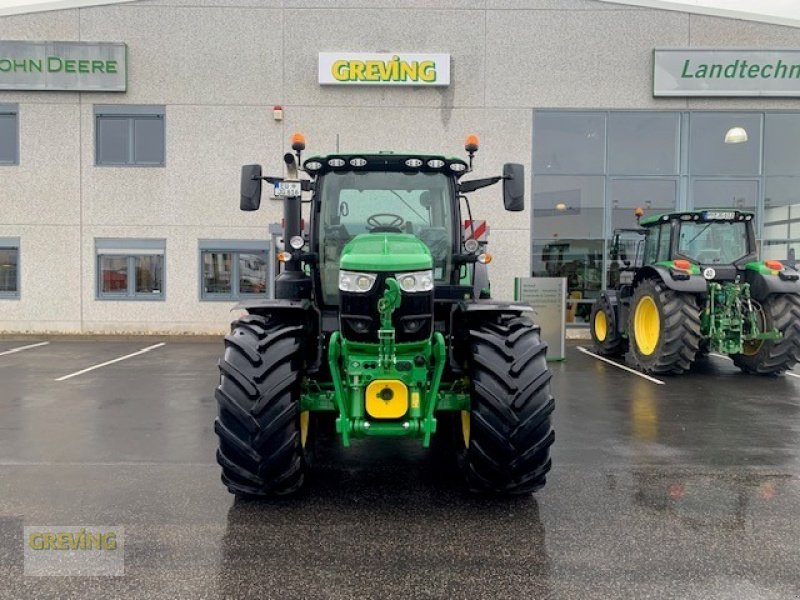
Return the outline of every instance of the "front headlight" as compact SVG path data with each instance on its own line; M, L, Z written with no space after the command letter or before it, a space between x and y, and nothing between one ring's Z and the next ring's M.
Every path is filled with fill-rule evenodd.
M411 293L416 292L425 292L433 289L433 270L422 271L403 273L397 273L396 278L402 291Z
M353 272L340 270L339 275L339 291L359 293L365 293L371 290L375 283L377 276L373 274Z

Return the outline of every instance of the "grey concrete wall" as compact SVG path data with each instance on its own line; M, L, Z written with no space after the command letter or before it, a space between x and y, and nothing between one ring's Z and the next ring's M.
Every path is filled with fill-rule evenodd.
M144 0L135 3L0 18L0 39L122 41L129 45L129 92L122 94L0 92L0 101L20 104L21 165L0 169L0 235L22 238L22 292L20 300L0 300L0 331L129 331L212 332L228 328L230 304L199 302L198 239L266 239L266 224L280 219L280 206L265 200L259 213L239 213L237 199L239 166L260 161L268 171L279 173L286 140L295 129L305 133L312 153L341 149L396 149L460 153L466 133L481 136L476 176L496 175L505 161L523 162L530 174L533 108L674 109L800 108L800 101L791 99L699 100L652 98L652 48L664 46L756 47L796 47L800 42L799 29L578 0ZM452 55L452 84L445 89L322 87L317 84L318 51L442 51ZM94 167L93 104L166 104L167 165L164 169ZM166 301L161 302L95 301L95 237L155 237L167 239ZM530 212L503 212L499 187L473 194L474 217L489 220L494 295L511 297L513 277L527 275L530 261ZM285 121L272 120L272 105L284 105Z

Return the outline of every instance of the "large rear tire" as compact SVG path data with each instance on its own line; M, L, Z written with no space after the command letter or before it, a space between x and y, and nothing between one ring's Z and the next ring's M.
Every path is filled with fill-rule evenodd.
M780 374L790 369L800 361L800 296L792 294L775 294L767 298L761 305L762 324L766 330L777 329L783 335L780 340L769 340L746 343L744 353L731 356L735 364L744 372L768 375Z
M300 386L302 375L304 326L255 315L247 315L232 324L232 331L225 339L225 353L219 364L221 375L215 394L218 405L218 416L215 422L215 431L219 437L218 462L222 468L222 480L231 493L244 496L278 496L296 493L304 483L308 462L306 452L309 424L308 413L300 414Z
M634 292L629 318L628 331L631 358L638 369L646 373L657 374L679 374L690 369L700 348L701 338L700 312L694 295L677 292L666 287L662 281L655 279L645 279L638 284Z
M541 341L538 328L527 319L513 314L498 314L474 325L470 330L471 351L471 411L461 413L461 447L459 451L459 461L469 488L474 492L508 495L530 494L544 486L551 464L549 450L555 438L550 419L554 409L554 399L550 392L551 375L545 357L547 346Z
M594 348L597 353L606 356L617 356L625 353L625 341L618 330L616 322L616 315L608 300L604 297L600 297L593 303L590 319L590 332Z

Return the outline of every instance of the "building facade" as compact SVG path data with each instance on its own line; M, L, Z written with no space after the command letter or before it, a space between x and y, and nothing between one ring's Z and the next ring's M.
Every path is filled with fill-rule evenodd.
M0 332L129 333L216 333L227 329L236 299L270 294L270 224L281 221L281 204L265 199L259 213L242 213L238 207L239 171L242 164L261 163L267 173L279 174L290 134L302 131L312 154L354 150L408 150L460 154L467 133L482 138L474 169L477 177L499 174L504 162L523 162L529 182L524 213L505 213L497 187L474 193L471 202L474 218L488 220L493 296L512 298L515 276L566 276L571 300L567 320L578 325L588 316L588 305L609 280L608 245L614 228L634 225L633 207L650 211L731 206L755 211L763 257L792 261L800 245L800 97L654 95L654 49L736 49L779 51L800 47L800 28L588 0L142 0L131 2L0 17L1 41L124 43L126 71L124 91L0 90ZM430 86L321 85L318 72L320 52L413 52L449 54L449 85ZM86 61L57 65L78 74L115 68ZM0 51L0 73L37 67L4 59ZM726 140L736 129L744 129L746 140ZM753 81L749 91L764 92Z

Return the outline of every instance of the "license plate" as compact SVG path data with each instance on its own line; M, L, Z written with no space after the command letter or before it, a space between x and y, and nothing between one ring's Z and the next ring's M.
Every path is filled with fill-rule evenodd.
M704 215L704 220L735 220L735 212L725 211L706 211Z
M301 196L302 190L301 184L298 180L293 182L287 181L283 181L274 183L274 197L292 197Z

